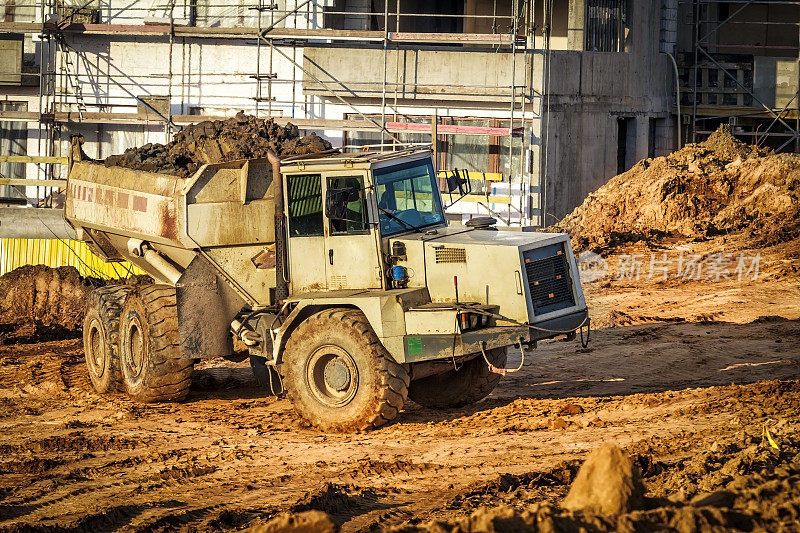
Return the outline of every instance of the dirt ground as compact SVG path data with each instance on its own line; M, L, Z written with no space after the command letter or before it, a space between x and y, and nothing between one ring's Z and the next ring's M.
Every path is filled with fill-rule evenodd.
M649 497L661 508L625 518L630 526L645 516L666 516L663 522L681 525L680 508L723 488L740 495L740 511L718 511L719 503L690 516L690 524L721 523L724 528L753 529L752 515L769 521L766 529L797 531L800 518L800 463L796 433L800 422L800 276L788 274L782 259L761 258L760 279L683 280L618 279L620 261L637 249L606 258L611 269L606 277L583 285L595 325L589 350L561 339L540 343L520 372L506 377L489 399L468 408L437 413L409 402L397 422L372 433L345 435L325 434L302 427L287 401L272 398L257 390L247 365L208 360L199 366L189 400L178 405L139 405L121 396L103 397L93 391L86 376L80 338L50 340L28 330L3 330L0 348L0 531L202 531L237 530L265 523L281 511L323 510L345 531L434 529L436 522L461 523L461 530L486 530L481 513L555 514L583 457L602 442L617 442L640 466ZM622 523L602 520L588 530L623 529ZM765 424L781 450L773 451L762 436Z

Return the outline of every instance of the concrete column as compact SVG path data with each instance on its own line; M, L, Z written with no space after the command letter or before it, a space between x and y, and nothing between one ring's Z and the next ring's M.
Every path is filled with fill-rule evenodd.
M649 117L647 116L640 115L635 118L636 125L635 132L635 149L633 161L634 164L639 161L648 157L649 147L649 138L650 132Z
M63 209L7 207L0 207L0 238L71 239L76 239L75 230L65 221Z
M617 174L618 142L617 136L619 127L618 118L614 115L609 114L606 119L606 126L605 130L607 134L605 138L605 155L603 163L603 172L606 181Z
M585 39L584 33L585 25L585 0L570 0L569 5L567 35L567 46L569 50L574 50L583 51Z

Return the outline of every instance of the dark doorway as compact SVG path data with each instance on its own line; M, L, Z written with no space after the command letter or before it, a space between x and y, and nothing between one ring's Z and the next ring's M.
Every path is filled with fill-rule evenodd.
M625 171L627 139L628 119L622 117L618 117L617 122L618 126L617 145L617 174L621 174Z

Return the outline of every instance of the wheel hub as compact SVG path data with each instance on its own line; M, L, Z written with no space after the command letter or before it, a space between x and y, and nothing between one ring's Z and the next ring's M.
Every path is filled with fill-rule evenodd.
M91 366L90 370L98 377L102 377L105 371L104 359L105 355L105 347L101 335L100 328L95 320L90 325L88 331L88 342L86 347L87 351L87 360Z
M306 383L314 397L323 404L332 407L341 407L348 404L355 396L359 386L359 373L354 358L340 346L329 344L318 347L311 355L306 364Z
M324 371L324 378L327 385L331 388L340 392L345 390L349 387L351 379L350 371L349 370L345 363L338 358L330 360L325 366Z
M124 363L128 369L131 377L138 377L142 371L144 366L144 341L141 330L141 325L136 317L131 322L126 333L128 337L127 348L126 353L123 354Z

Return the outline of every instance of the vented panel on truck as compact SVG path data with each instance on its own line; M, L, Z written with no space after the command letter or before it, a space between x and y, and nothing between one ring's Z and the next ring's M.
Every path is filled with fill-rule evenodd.
M564 252L563 243L559 243L540 248L523 252L524 265L527 276L530 295L535 315L541 315L551 312L575 306L575 300L570 272L570 263Z

